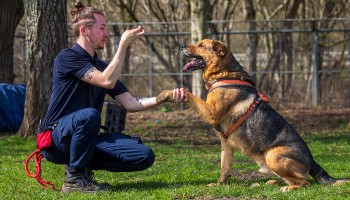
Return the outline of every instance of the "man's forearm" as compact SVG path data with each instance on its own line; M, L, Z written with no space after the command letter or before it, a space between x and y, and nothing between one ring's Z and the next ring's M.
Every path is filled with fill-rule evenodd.
M119 48L117 52L110 63L107 67L103 72L103 76L106 82L108 82L107 86L108 85L110 85L113 87L121 76L122 67L123 65L126 52L127 51L123 48Z
M138 111L140 111L149 109L154 107L158 105L158 103L156 101L156 97L136 97L135 100L136 102L137 100L138 106L134 106L138 108L137 112Z

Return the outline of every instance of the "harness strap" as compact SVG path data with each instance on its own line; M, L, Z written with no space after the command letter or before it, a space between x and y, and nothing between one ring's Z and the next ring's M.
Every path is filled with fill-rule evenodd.
M220 132L223 137L226 138L236 129L241 125L246 118L247 118L257 105L261 103L261 98L259 98L255 100L254 101L250 106L246 113L242 116L225 131L227 132L220 131L222 132Z
M226 138L243 123L245 119L249 116L256 106L260 104L262 101L268 103L268 98L262 94L258 92L259 95L250 106L245 114L238 119L224 132L219 125L213 127L222 135L222 137ZM245 81L238 80L234 80L228 79L230 80L222 80L214 82L210 87L210 91L209 92L213 91L214 89L218 87L233 86L242 86L251 87L255 89L257 88L250 83Z
M25 169L28 176L32 178L35 178L43 188L48 189L54 189L55 187L53 183L42 179L41 174L41 159L44 157L39 149L36 150L27 157L25 164ZM28 168L29 162L33 157L33 161L34 160L36 168L35 174L31 174ZM47 186L48 184L50 187L50 188Z

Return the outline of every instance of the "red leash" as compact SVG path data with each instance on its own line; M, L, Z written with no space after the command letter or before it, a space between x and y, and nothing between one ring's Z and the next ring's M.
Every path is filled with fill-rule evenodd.
M42 179L41 174L41 159L44 157L39 149L36 150L27 157L25 164L25 169L28 176L32 178L35 178L43 188L48 189L54 189L55 187L53 183ZM28 168L29 161L33 158L34 162L35 162L36 170L35 174L31 174ZM49 184L50 188L48 186Z

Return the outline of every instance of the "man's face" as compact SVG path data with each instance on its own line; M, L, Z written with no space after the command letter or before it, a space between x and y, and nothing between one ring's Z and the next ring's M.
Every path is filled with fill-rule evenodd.
M95 14L94 16L96 20L95 24L90 28L89 27L87 38L89 40L91 47L95 50L104 49L104 46L109 36L109 33L105 18L105 17L101 15Z

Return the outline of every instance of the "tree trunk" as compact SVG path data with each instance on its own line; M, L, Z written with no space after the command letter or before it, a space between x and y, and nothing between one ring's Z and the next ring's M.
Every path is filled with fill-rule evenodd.
M208 0L191 0L190 4L191 14L191 43L196 43L205 38L206 36L207 25L206 22L208 17L207 14L208 9L210 9L210 4ZM196 96L200 98L204 99L206 95L205 90L205 86L202 77L202 72L201 70L197 70L192 73L192 93Z
M14 48L13 50L14 43L14 39L16 28L20 20L24 14L24 9L23 0L15 0L11 1L7 0L0 0L0 7L1 15L0 22L1 20L0 27L0 64L1 68L0 73L0 82L5 83L13 83L15 76L13 70L13 64Z
M46 113L51 91L52 73L52 68L55 57L61 49L67 47L68 43L67 26L67 4L66 0L47 1L43 0L25 0L24 2L26 14L26 58L27 56L26 68L28 76L24 116L22 124L18 134L22 136L27 136L35 133L40 119L44 117Z
M286 56L286 68L285 70L289 72L293 71L293 62L294 58L293 57L293 48L292 33L291 33L286 32L285 35L284 45L283 45ZM295 19L297 15L297 12L301 3L302 3L302 0L292 0L286 14L286 19ZM291 87L292 83L292 73L287 73L284 77L284 85L283 89L284 91L288 91ZM285 21L284 24L284 28L288 30L294 29L293 28L293 22L291 21Z
M248 56L249 60L248 69L251 73L250 73L252 77L255 82L257 81L257 74L256 76L257 68L257 49L259 37L256 33L252 33L248 35L249 39L248 42L249 40L248 46L249 44L248 52ZM245 3L246 19L248 24L249 31L256 31L256 25L257 25L255 20L256 16L254 6L253 0L247 0L243 3Z
M334 83L333 79L337 76L332 75L331 77L328 73L319 73L318 76L318 80L319 82L318 87L313 90L317 90L318 96L318 103L329 105L328 103L334 97L331 95L334 90ZM318 53L317 57L318 67L318 71L323 71L325 66L324 63L324 54L329 48L331 42L327 41L327 39L330 33L326 32L317 32L318 38L319 38L318 43L319 48L317 53ZM340 6L336 4L342 4L339 2L335 2L330 0L326 0L324 3L321 16L325 19L337 17L336 13ZM319 23L315 22L316 29L330 29L334 28L333 22L330 20L326 20ZM334 62L337 58L333 58ZM328 63L326 68L330 66ZM332 70L331 67L327 69Z
M274 76L278 69L281 64L283 67L283 55L287 55L287 62L288 66L286 67L287 71L292 69L292 53L291 48L292 42L292 38L290 33L281 33L273 37L276 37L272 39L273 45L273 50L272 54L269 59L268 64L264 71L268 71L271 73L261 75L259 82L259 87L263 92L267 93L267 95L271 96L278 90L275 88L270 88L274 85L278 85L274 83ZM285 19L293 19L297 14L298 8L302 1L300 0L292 0L290 1L286 1L286 5L282 5L278 6L279 10L280 10L286 6ZM279 84L282 84L288 86L292 84L289 80L291 81L291 75L288 75L289 77L284 76L280 77L281 79ZM287 20L282 28L287 28L291 29L293 25L293 22ZM285 87L281 87L281 92L280 100L282 100L283 95L284 91L283 91ZM274 12L275 15L278 12ZM287 82L284 82L286 78ZM272 18L270 16L268 19ZM282 67L279 68L282 70Z

